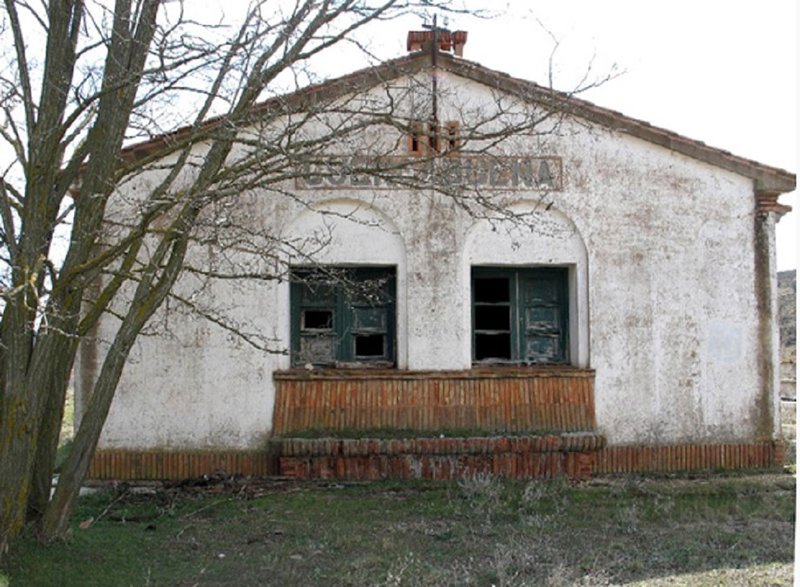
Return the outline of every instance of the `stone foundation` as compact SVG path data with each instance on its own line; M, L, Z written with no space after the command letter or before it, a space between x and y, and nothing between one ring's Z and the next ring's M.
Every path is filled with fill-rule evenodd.
M563 435L392 439L306 439L290 438L272 441L272 452L277 455L279 472L283 476L300 479L327 478L369 480L382 479L454 479L481 473L505 478L545 478L566 477L573 480L585 479L591 476L596 451L604 445L602 436L587 433L561 434Z

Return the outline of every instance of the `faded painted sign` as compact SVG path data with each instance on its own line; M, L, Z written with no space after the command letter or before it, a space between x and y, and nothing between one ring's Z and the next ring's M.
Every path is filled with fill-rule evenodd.
M462 186L466 189L513 190L535 189L540 190L562 190L562 163L560 157L537 157L524 155L520 156L452 156L433 159L422 159L415 157L389 157L373 158L360 156L342 157L333 157L320 162L306 162L297 170L296 189L384 189L426 186Z

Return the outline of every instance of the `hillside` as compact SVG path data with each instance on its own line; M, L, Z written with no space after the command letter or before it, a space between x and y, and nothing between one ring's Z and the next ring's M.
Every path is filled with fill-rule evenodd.
M782 360L787 361L795 362L796 352L796 270L778 272L778 292L781 356Z

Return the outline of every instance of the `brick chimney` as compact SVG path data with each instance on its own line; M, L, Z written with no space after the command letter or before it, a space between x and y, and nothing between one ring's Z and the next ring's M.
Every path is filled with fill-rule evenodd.
M463 57L463 48L467 40L467 31L449 31L445 29L437 29L436 33L440 52L452 52L459 57ZM412 52L430 50L434 34L432 30L427 30L423 31L409 31L407 39L407 51Z

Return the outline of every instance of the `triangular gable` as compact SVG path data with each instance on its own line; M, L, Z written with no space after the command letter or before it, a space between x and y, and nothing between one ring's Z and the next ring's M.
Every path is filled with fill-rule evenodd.
M445 53L437 55L437 66L453 74L502 91L527 101L544 104L555 104L566 113L582 118L590 122L652 143L678 153L753 180L755 191L775 195L792 191L796 188L796 175L784 170L744 158L626 115L565 93L556 91ZM328 100L425 70L430 67L430 54L417 52L337 78L259 103L253 110L253 115L276 111L301 111L319 101ZM136 159L152 155L164 148L176 148L192 136L209 132L219 125L223 118L211 118L199 129L183 128L128 147L124 151L124 156Z

